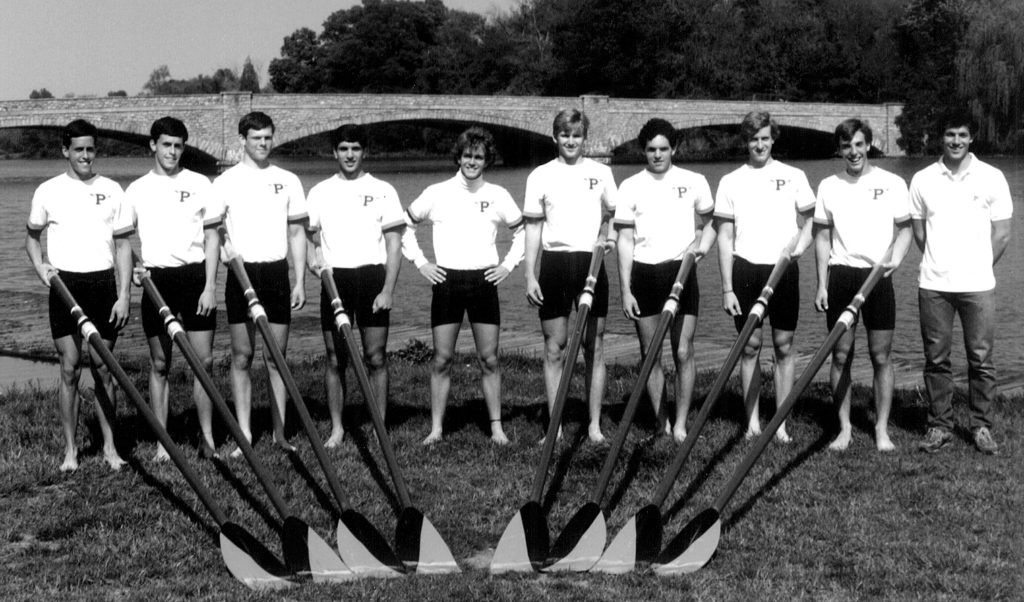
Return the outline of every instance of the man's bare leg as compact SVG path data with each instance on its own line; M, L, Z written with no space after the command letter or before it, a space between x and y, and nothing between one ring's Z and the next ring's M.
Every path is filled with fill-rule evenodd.
M776 396L776 411L788 396L793 387L795 376L795 355L792 350L794 332L773 328L773 341L776 363L774 376ZM783 421L775 435L776 440L781 443L789 443L793 439L787 434L785 421Z
M444 415L450 388L450 371L456 342L461 324L457 323L438 325L432 329L434 352L431 373L431 429L426 438L422 441L422 445L431 445L440 441L442 437Z
M149 377L149 397L153 412L162 426L166 429L167 425L169 409L169 389L167 380L169 371L171 352L171 339L166 335L151 336L147 340L150 352L151 366ZM162 445L158 440L153 458L157 462L163 462L171 459Z
M665 378L660 359L661 351L660 344L653 352L657 358L652 367L649 377L645 386L656 418L656 430L663 427L665 435L671 434L671 426L667 419L662 401L666 398L665 391ZM647 316L638 318L634 322L640 345L642 361L647 361L646 355L661 316Z
M876 410L875 438L877 450L883 452L895 451L896 447L889 437L888 430L888 422L891 409L895 382L894 371L890 358L893 336L893 330L868 330L868 344L874 373L873 382Z
M481 374L481 384L488 415L492 442L502 446L508 444L509 440L503 430L501 415L501 375L498 357L498 348L500 332L499 326L495 324L471 323Z
M80 345L81 339L77 336L70 335L53 340L60 359L60 381L58 387L59 414L65 442L64 458L60 466L60 472L68 472L75 471L79 467L78 456L79 451L76 441L76 436L79 407L78 383L80 378Z
M271 413L273 428L273 440L276 445L288 452L294 451L295 447L288 442L284 431L287 402L287 393L285 384L280 372L265 345L264 352L264 360L268 370L268 377L272 396ZM269 329L279 348L283 357L286 357L289 328L288 324L269 323Z
M193 400L195 404L200 427L201 442L200 447L201 454L211 457L217 452L213 434L212 416L213 412L212 403L210 399L198 378L193 379ZM212 376L213 362L212 354L214 330L187 332L190 343L198 356L203 369L208 374Z
M344 436L344 429L342 419L342 414L347 392L344 371L348 361L347 349L335 331L323 331L323 337L325 344L325 361L324 380L332 429L329 437L325 443L325 448L334 448L342 443Z
M696 326L696 316L685 314L676 318L671 333L671 337L676 373L676 416L673 431L673 438L678 443L682 443L687 436L686 422L693 395L696 376L695 358L693 352L693 342Z
M116 449L111 421L116 416L115 391L113 379L111 374L98 355L90 347L90 367L94 380L99 386L95 389L96 397L96 415L104 441L103 450L104 459L112 471L118 471L125 465L125 461L120 457ZM113 341L103 340L103 344L109 349L113 349Z
M249 322L229 325L231 344L231 367L230 372L232 392L237 422L247 441L251 443L253 438L251 427L251 380L250 371L254 351L254 328ZM240 449L236 447L229 456L235 458L241 457L242 453Z
M369 327L360 329L362 340L364 356L363 360L367 366L368 377L382 420L386 420L388 393L388 371L386 350L389 328L385 327Z
M541 321L542 332L544 337L544 359L543 366L545 388L549 417L552 411L565 359L564 354L568 336L568 317L558 317L548 320ZM562 438L562 428L560 424L557 433L557 440ZM544 444L544 437L539 443Z
M761 383L761 375L759 359L762 332L760 328L754 330L754 331L744 347L739 360L741 381L745 411L749 422L744 436L747 440L761 435L761 427L759 417L759 395Z
M600 425L601 411L605 395L606 369L603 351L603 337L606 318L598 317L589 320L583 343L586 372L585 381L585 391L588 402L589 423L588 428L588 438L593 443L601 443L605 441Z
M833 401L838 404L838 417L840 429L839 434L829 445L829 449L836 451L842 451L847 449L852 439L852 425L850 419L851 393L851 371L853 355L855 348L855 330L851 328L838 341L832 352L832 360L830 370L830 382L832 390Z

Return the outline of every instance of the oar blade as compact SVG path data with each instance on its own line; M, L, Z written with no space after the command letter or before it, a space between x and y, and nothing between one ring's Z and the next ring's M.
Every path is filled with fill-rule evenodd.
M306 547L305 553L308 557L309 571L314 582L319 583L342 582L356 578L355 574L339 557L333 548L310 527L302 521L294 517L288 516L285 522L286 535L289 531L303 532L302 540Z
M407 507L402 510L396 528L396 551L399 558L413 572L421 574L443 574L461 572L448 546L432 523L417 508Z
M546 558L549 545L546 519L542 507L534 500L523 505L506 528L495 550L490 569L491 574L498 574L508 572L532 572L538 570Z
M721 536L721 521L719 512L713 508L708 508L699 514L671 541L652 566L656 574L669 575L695 572L708 563L716 551Z
M230 522L226 522L221 525L219 540L222 556L229 571L234 577L251 589L256 590L279 590L294 586L294 582L279 576L285 572L284 568L263 545L238 525Z
M662 530L660 510L654 505L647 505L627 521L591 571L613 574L624 574L637 569L639 565L652 562L660 550Z
M290 574L299 575L310 574L310 552L307 538L310 529L302 520L292 516L286 516L282 532L282 548L284 556L284 562Z
M404 567L378 530L359 513L350 509L343 512L337 528L338 547L342 560L357 576L363 577L386 578L402 576L405 572Z
M589 501L572 517L552 546L548 556L547 565L542 569L546 572L568 571L573 572L585 572L591 569L601 557L607 538L607 530L604 516L598 504Z

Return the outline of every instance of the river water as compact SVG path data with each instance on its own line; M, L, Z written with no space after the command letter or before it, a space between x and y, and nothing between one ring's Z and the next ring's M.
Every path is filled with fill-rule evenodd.
M1024 280L1024 159L1020 158L986 159L1004 171L1009 181L1015 204L1013 241L997 268L997 366L1002 376L1019 375L1014 380L1024 380L1024 312L1020 304ZM0 263L3 267L0 294L7 291L43 291L24 252L25 224L33 191L45 179L60 172L66 164L60 160L0 160ZM914 247L895 277L898 321L893 351L896 359L918 363L921 353L916 302L917 268L921 254ZM456 168L444 162L370 161L366 163L367 170L395 185L405 207L428 185L452 176ZM696 351L702 339L728 346L736 335L731 321L721 310L717 258L713 254L700 264L699 275L703 291ZM408 262L404 262L396 293L393 325L413 324L426 325L429 321L429 285ZM801 351L810 352L825 338L824 319L813 310L814 278L813 249L801 259L801 324L795 341ZM501 287L503 331L540 333L536 313L524 300L521 270L517 269ZM140 158L98 158L95 169L125 186L148 170L153 160ZM332 162L325 159L281 159L275 163L298 174L306 190L335 171ZM529 168L495 168L488 171L485 178L508 189L521 206ZM618 310L617 279L613 257L609 256L609 275L613 286L608 331L631 335L633 326ZM805 171L814 188L824 177L841 168L839 159L791 162ZM874 163L902 176L909 182L912 175L931 159L878 159ZM735 168L736 163L700 163L686 166L705 175L714 189L722 175ZM617 183L641 169L640 165L617 165L612 167ZM317 300L319 280L307 276L308 299ZM430 256L429 229L420 232L421 245ZM507 247L508 235L504 231L499 238L500 253ZM317 306L314 301L301 311L313 315ZM400 348L406 341L390 340L390 349ZM0 383L11 382L0 373ZM224 276L219 277L222 298ZM134 299L138 301L139 290L133 290Z

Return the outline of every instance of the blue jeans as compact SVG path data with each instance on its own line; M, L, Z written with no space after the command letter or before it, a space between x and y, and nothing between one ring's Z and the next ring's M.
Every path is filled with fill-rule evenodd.
M950 430L954 427L952 404L954 386L951 367L950 354L954 314L959 315L963 331L965 348L968 365L970 428L991 427L991 409L996 387L995 370L992 358L994 331L994 291L970 292L947 292L919 289L918 295L921 332L925 357L924 380L930 403L927 421L929 427L938 427Z

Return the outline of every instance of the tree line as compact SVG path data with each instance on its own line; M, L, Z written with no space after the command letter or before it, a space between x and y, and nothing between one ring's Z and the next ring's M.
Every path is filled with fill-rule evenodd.
M304 26L284 39L280 55L268 67L271 88L281 93L318 93L323 92L554 95L606 94L617 97L696 98L786 101L904 103L899 144L910 153L924 152L936 140L928 135L937 115L952 108L969 108L979 120L978 146L997 151L1024 151L1021 112L1024 90L1024 4L1017 0L658 0L523 0L510 11L489 17L445 7L442 1L363 0L362 4L329 14L319 33Z

